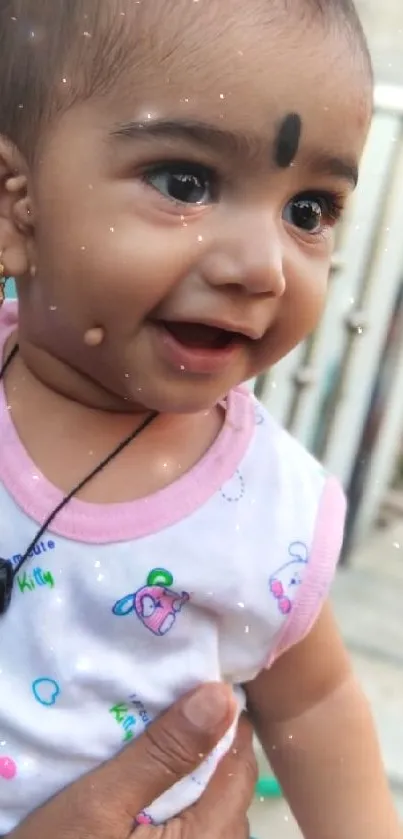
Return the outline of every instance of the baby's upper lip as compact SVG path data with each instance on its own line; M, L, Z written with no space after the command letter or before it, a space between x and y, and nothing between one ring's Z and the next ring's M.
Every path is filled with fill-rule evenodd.
M199 325L216 328L234 334L238 334L255 341L261 340L265 332L249 323L226 320L212 317L213 318L206 317L190 316L188 317L180 317L158 318L160 322L168 324L173 323L179 324L181 323L189 325L193 323Z

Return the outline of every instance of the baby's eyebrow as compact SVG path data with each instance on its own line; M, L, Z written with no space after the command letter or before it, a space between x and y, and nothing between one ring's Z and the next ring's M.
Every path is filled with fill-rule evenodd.
M245 157L260 157L262 153L262 140L256 135L227 130L203 121L183 119L156 119L148 118L142 121L132 121L115 126L111 133L115 137L138 139L149 137L196 143L210 150L214 149L220 152L230 153Z
M136 140L151 138L173 141L183 141L192 143L211 151L213 149L219 152L245 159L261 159L265 155L269 166L273 166L273 155L272 144L267 140L254 133L233 131L201 121L184 119L156 119L149 117L143 120L124 122L113 126L109 136L113 138L124 138ZM357 185L358 177L358 166L357 162L346 157L329 154L322 151L311 152L303 155L312 173L334 176L348 181L353 188Z

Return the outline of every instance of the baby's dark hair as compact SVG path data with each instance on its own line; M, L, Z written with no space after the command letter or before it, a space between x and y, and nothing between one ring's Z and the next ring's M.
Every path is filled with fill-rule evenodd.
M65 111L72 104L106 92L116 83L117 76L130 66L133 60L133 50L125 33L129 25L124 10L127 6L126 0L0 0L0 133L16 145L29 161L33 159L41 131L57 113ZM320 16L324 24L337 25L348 34L353 45L361 54L371 75L371 62L365 37L353 0L261 0L261 7L268 11L283 6L292 14ZM142 43L142 50L146 49L148 44ZM147 7L155 0L147 0ZM165 7L171 0L163 0ZM141 13L141 5L135 7Z

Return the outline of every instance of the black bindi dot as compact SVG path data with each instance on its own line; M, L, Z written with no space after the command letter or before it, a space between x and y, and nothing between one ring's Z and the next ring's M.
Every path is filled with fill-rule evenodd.
M280 124L274 145L274 161L277 166L281 168L287 168L292 164L296 157L298 152L302 131L302 118L297 114L291 113L286 116Z

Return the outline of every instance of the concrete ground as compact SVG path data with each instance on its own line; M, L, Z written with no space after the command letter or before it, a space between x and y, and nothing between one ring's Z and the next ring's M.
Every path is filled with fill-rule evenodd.
M379 734L386 769L399 811L403 817L403 615L402 605L403 585L403 519L387 529L374 534L367 543L353 555L351 569L340 571L335 583L332 597L334 606L346 643L349 648L357 674L371 703ZM251 834L258 839L301 839L301 835L285 802L268 802L255 800L250 814Z

